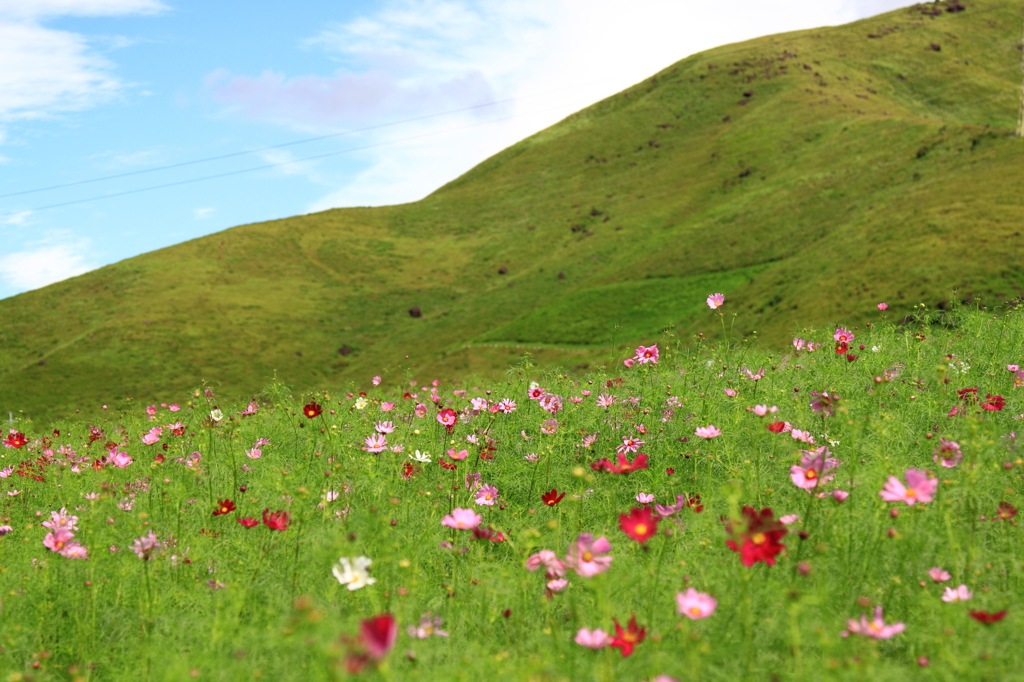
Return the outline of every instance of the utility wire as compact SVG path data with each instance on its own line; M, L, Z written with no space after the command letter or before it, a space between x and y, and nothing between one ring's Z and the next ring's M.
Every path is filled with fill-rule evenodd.
M144 174L177 168L225 159L343 136L357 134L453 114L514 102L524 99L591 85L615 79L610 77L571 86L461 108L366 127L247 150L193 160L157 167L36 188L4 194L0 194L0 199L18 196Z
M388 145L402 143L436 135L465 130L493 123L505 121L529 115L537 114L578 105L574 104L563 104L563 105L521 114L421 134L396 140L392 140L354 148L325 153L295 160L285 161L195 178L96 196L0 214L1 218L27 213L41 212L40 211L139 193L232 176L288 165L296 164Z

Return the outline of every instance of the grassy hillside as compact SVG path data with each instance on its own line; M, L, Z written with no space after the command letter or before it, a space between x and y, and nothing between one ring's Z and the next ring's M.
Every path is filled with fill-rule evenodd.
M1024 142L1013 137L1020 87L1020 26L1024 2L976 0L957 13L943 3L912 7L844 26L771 36L700 53L521 142L416 203L371 209L343 209L236 228L125 261L58 284L0 301L0 408L45 417L130 396L146 401L177 399L204 377L239 397L255 390L274 374L294 387L332 387L415 364L416 376L499 372L524 351L570 368L607 362L626 344L657 340L663 331L715 334L717 322L702 303L707 292L726 292L737 335L756 331L764 343L783 344L798 324L857 323L867 303L885 299L899 315L921 301L935 306L959 293L995 303L1024 288L1021 233Z

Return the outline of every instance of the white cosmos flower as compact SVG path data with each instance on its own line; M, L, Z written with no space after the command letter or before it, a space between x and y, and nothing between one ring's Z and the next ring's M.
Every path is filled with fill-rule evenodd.
M339 559L340 567L336 565L331 569L334 575L341 584L346 586L349 591L354 591L375 583L376 579L369 575L368 568L373 564L372 559L365 556L360 556L351 559L343 556Z
M213 421L218 422L223 419L223 412L219 409L215 409L210 412L210 416Z
M426 464L431 462L431 455L427 452L422 452L417 449L414 454L409 455L410 459L422 463Z
M364 409L369 403L365 397L360 396L355 402L355 407L360 410Z

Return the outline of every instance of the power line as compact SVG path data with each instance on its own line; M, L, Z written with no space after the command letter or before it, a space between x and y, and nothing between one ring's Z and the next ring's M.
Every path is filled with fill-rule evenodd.
M269 164L206 176L96 196L0 214L0 218L51 209L150 191L253 172L287 165L291 165L383 146L411 141L445 133L455 132L493 123L505 121L529 115L537 114L578 105L574 104L565 104L559 106L521 114L421 134L396 140L392 140L354 148L326 153L299 159Z
M151 168L25 190L0 195L0 199L30 194L150 173L225 159L343 136L352 135L415 122L509 103L524 99L586 86L615 79L610 77L571 86L466 107L361 128L252 149Z

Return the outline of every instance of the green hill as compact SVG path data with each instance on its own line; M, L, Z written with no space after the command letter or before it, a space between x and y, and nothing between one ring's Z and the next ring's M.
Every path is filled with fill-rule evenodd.
M919 302L937 306L957 294L996 303L1024 288L1021 227L1024 142L1014 137L1021 77L1020 27L1024 2L975 0L960 12L958 2L915 6L852 24L760 38L694 55L496 155L420 202L390 207L341 209L236 228L127 260L51 286L0 301L0 407L40 418L129 396L144 401L175 400L205 377L231 396L255 391L273 374L295 387L335 387L414 364L418 378L497 372L528 349L540 361L579 367L607 361L628 344L657 340L665 328L686 335L720 329L702 301L711 291L725 292L737 335L754 331L768 344L784 344L797 324L859 323L883 299L900 315Z

